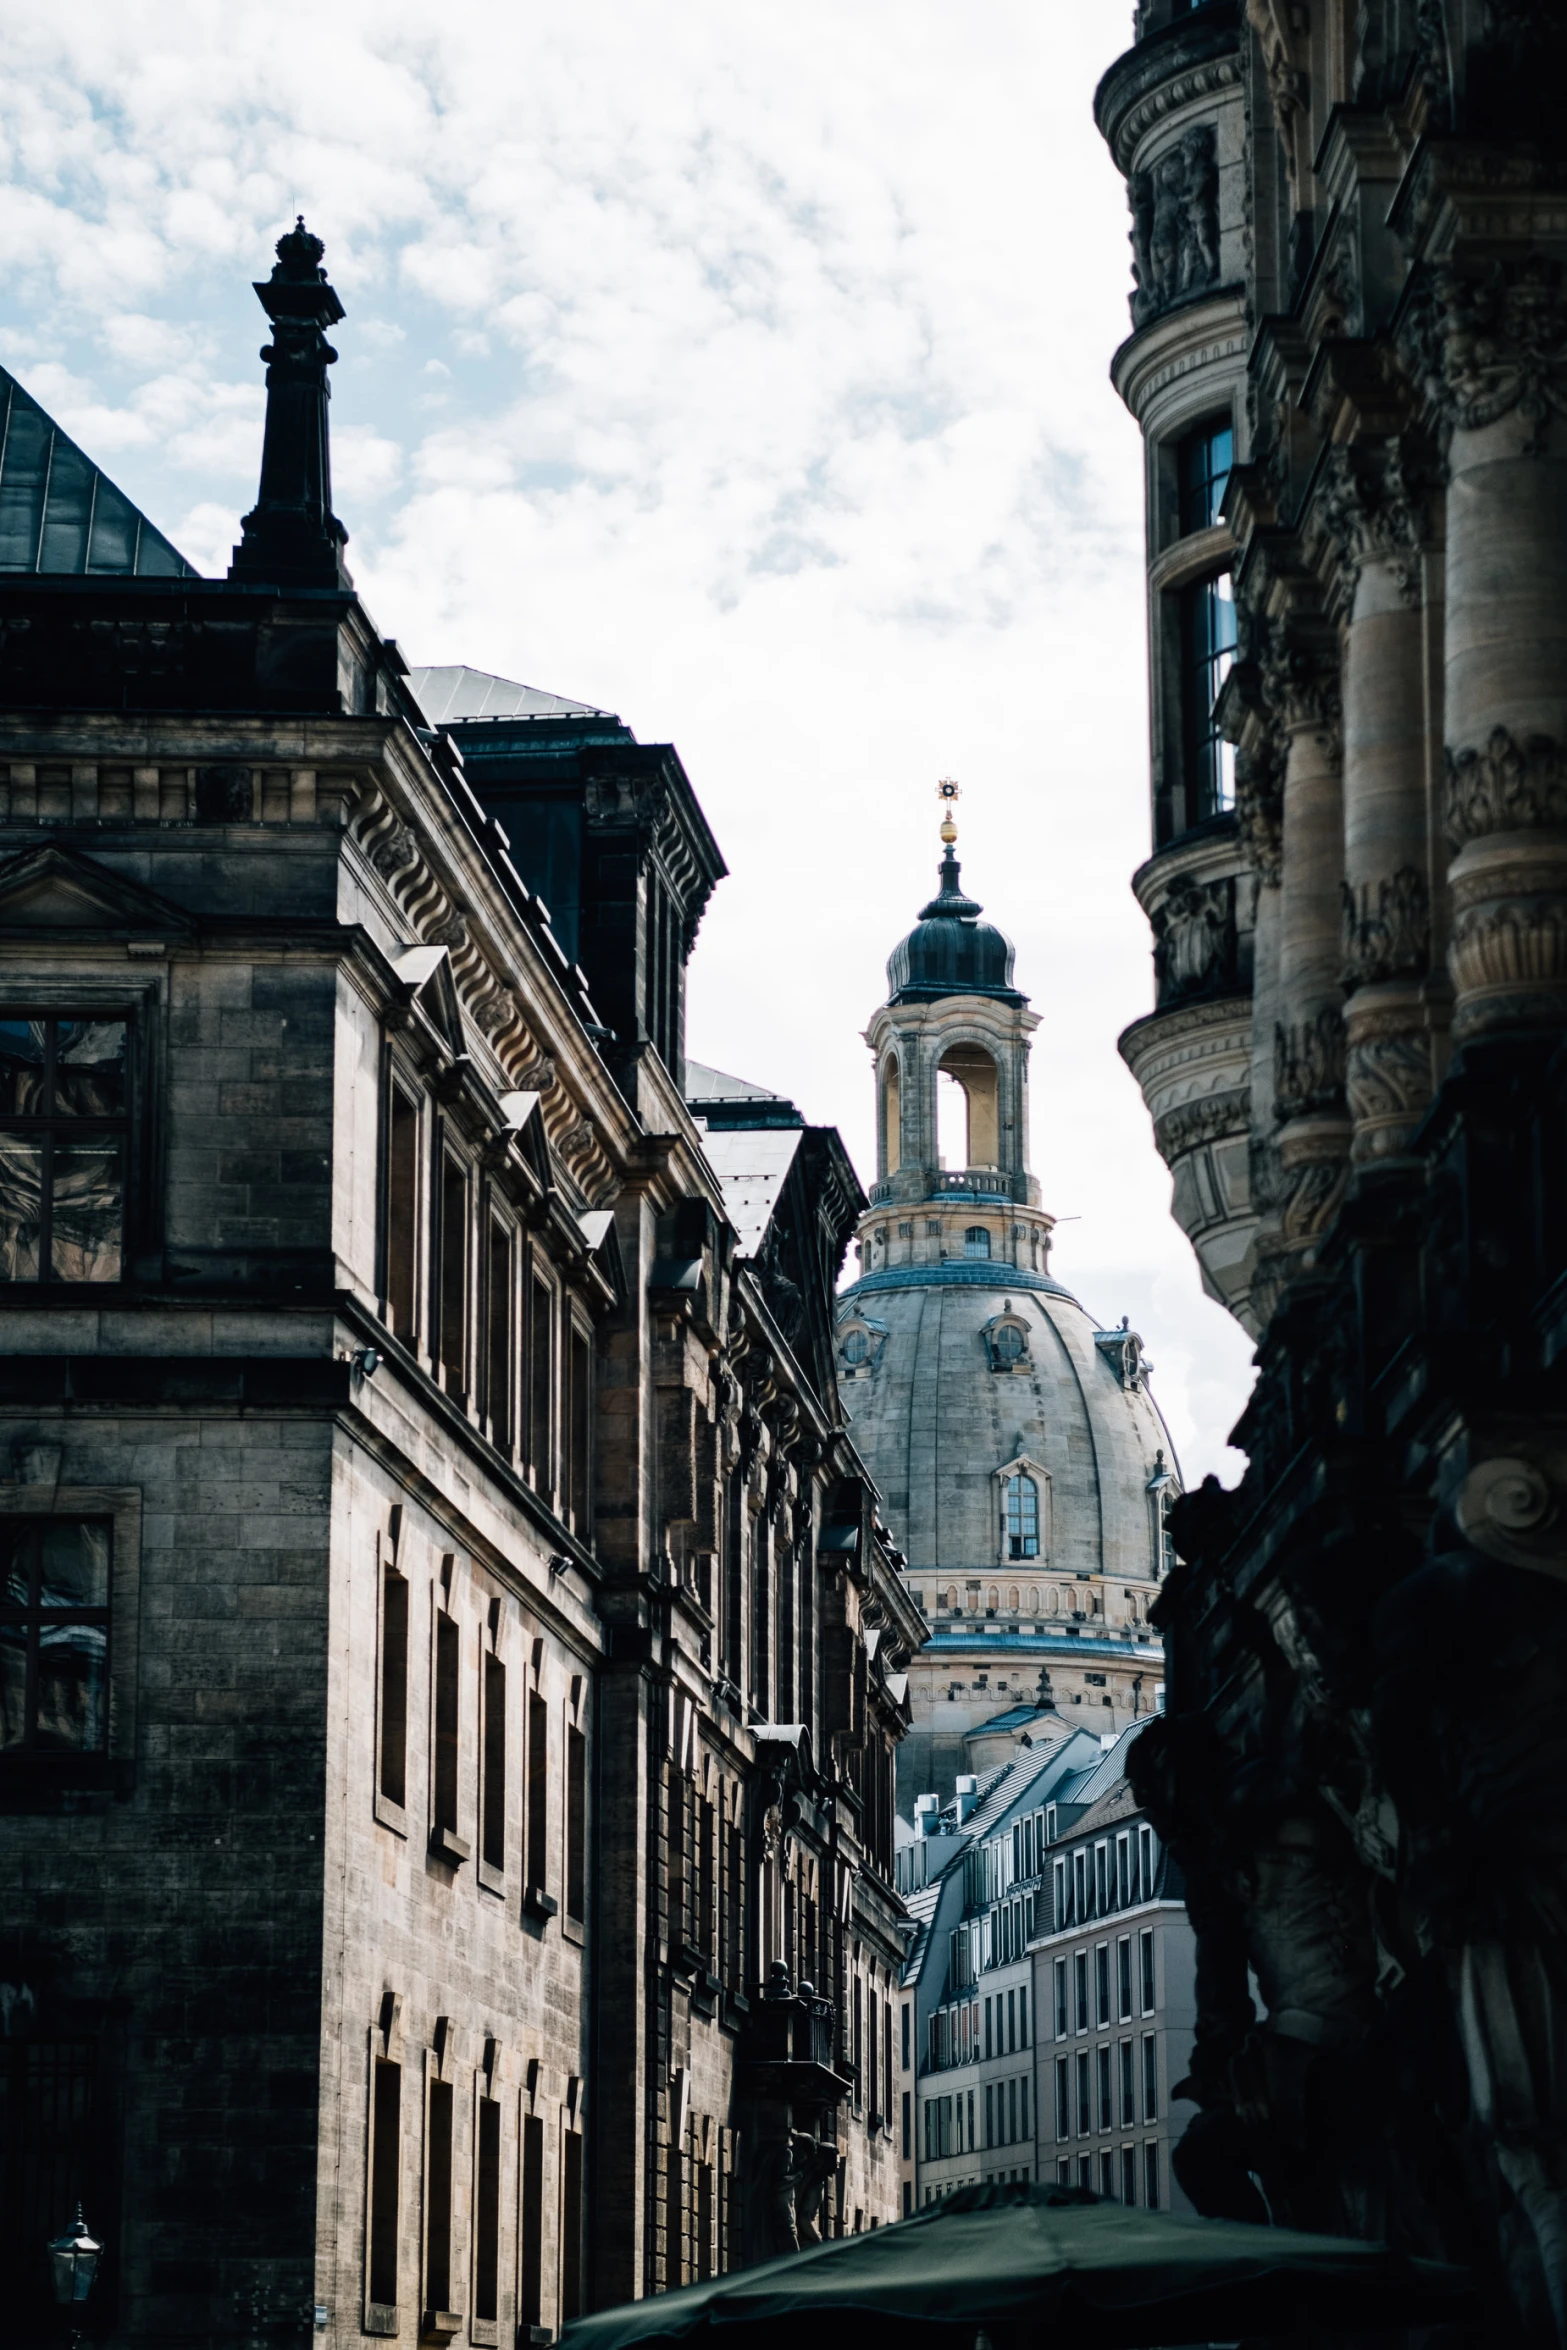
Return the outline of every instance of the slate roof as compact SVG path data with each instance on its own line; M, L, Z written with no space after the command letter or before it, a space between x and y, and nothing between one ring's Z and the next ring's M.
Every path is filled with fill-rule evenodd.
M966 1829L950 1841L952 1856L937 1875L916 1891L904 1897L907 1911L916 1928L916 1935L909 1947L900 1980L906 1986L917 1982L931 1943L931 1933L944 1889L971 1842Z
M614 713L462 665L412 668L406 682L433 727L487 720L546 719L575 717L613 719Z
M107 577L197 577L193 567L67 435L9 371L0 366L0 571Z
M721 1186L726 1214L738 1235L741 1254L754 1257L762 1242L790 1168L804 1138L803 1128L741 1128L711 1127L698 1120L703 1129L703 1150Z

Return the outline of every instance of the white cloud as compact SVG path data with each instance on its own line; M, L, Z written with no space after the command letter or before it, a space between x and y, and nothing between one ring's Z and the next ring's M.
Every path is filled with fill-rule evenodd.
M678 743L733 871L707 915L691 978L691 1049L794 1091L812 1117L837 1121L867 1171L871 1100L860 1028L882 992L884 956L932 886L936 775L961 777L965 878L1018 943L1018 974L1042 1015L1034 1062L1035 1165L1062 1223L1056 1268L1096 1311L1141 1324L1188 1473L1214 1463L1247 1387L1247 1342L1202 1295L1115 1035L1149 1003L1148 939L1126 882L1147 848L1140 441L1105 380L1126 323L1126 201L1090 120L1094 81L1129 36L1124 0L1042 9L1025 0L767 4L759 0L522 1L280 0L263 12L196 0L76 0L71 9L15 15L0 98L0 350L196 561L223 568L257 477L262 319L249 288L296 209L322 234L345 309L334 403L337 495L371 608L413 658L464 659L619 709L642 737Z

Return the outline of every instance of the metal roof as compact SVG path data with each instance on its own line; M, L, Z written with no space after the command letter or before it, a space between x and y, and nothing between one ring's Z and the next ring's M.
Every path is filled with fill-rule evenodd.
M749 1257L757 1254L794 1158L804 1139L802 1128L720 1128L698 1121L702 1129L704 1153L719 1180L727 1215L738 1236L741 1254Z
M462 665L421 667L410 670L407 684L433 727L484 720L586 717L612 719L615 713Z
M197 577L193 567L90 459L7 370L0 366L0 572L112 577Z

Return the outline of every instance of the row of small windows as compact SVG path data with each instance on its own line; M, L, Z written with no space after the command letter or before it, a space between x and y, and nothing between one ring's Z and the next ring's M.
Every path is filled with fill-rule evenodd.
M1059 1587L1034 1585L1026 1587L1026 1609L1024 1605L1025 1587L1015 1585L1007 1586L1004 1612L1001 1586L974 1586L962 1596L955 1584L938 1590L935 1597L936 1610L956 1615L964 1612L979 1613L983 1588L986 1615L1026 1613L1031 1616L1060 1615L1082 1618L1102 1613L1102 1596L1085 1585L1076 1583ZM1136 1594L1131 1596L1131 1613L1136 1614Z
M1107 1943L1054 1960L1053 1975L1055 2036L1058 2040L1133 2019L1135 1994L1144 2017L1156 2013L1155 1951L1153 1929L1143 1929L1136 1939L1136 1948L1130 1935L1117 1939L1112 1970L1111 1946Z
M1132 2207L1138 2203L1138 2148L1128 2144L1117 2150L1103 2150L1098 2159L1097 2191L1105 2198L1119 2200ZM1160 2209L1161 2179L1160 2151L1157 2141L1148 2141L1142 2148L1143 2203L1150 2210ZM1085 2153L1077 2158L1076 2185L1092 2190L1095 2184L1094 2156ZM1057 2165L1058 2184L1065 2186L1073 2184L1073 2161L1063 2158Z
M1107 1837L1054 1860L1052 1875L1052 1909L1055 1931L1155 1898L1159 1855L1155 1831L1144 1822L1136 1829L1135 1842L1131 1830L1118 1831L1112 1844Z
M1131 2037L1058 2058L1055 2063L1055 2137L1060 2141L1155 2122L1159 2117L1157 2035L1142 2035L1139 2060L1138 2043Z
M1029 2049L1029 1989L1024 1985L977 2000L937 2008L929 2018L928 2062L931 2070L941 2070Z
M1031 2141L1031 2080L1027 2073L985 2085L982 2093L974 2088L924 2100L924 2160L932 2161L979 2150Z

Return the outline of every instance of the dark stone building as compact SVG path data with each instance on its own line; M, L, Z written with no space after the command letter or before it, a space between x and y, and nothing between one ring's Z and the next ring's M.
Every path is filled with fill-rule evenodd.
M85 2329L114 2343L546 2341L568 2315L895 2214L890 1992L899 1960L890 1759L908 1718L903 1664L921 1629L834 1394L831 1291L861 1198L838 1138L783 1105L790 1149L763 1198L725 1173L752 1113L695 1116L682 1094L684 964L722 862L676 755L601 714L467 672L410 674L353 592L329 483L325 332L342 314L302 223L258 291L273 323L261 487L226 580L201 580L9 378L0 479L0 2228L8 2340L53 2340L42 2249L80 2200L107 2250Z
M1235 1436L1250 1462L1237 1492L1206 1486L1171 1517L1182 1560L1155 1613L1167 1639L1169 1714L1137 1743L1131 1776L1183 1865L1199 1950L1193 2122L1175 2164L1198 2206L1365 2234L1476 2263L1494 2303L1486 2338L1567 2339L1567 2108L1559 2052L1567 2001L1561 1845L1567 1499L1562 1131L1567 1078L1567 498L1567 23L1558 4L1149 0L1095 107L1131 195L1137 294L1113 376L1147 438L1154 848L1135 885L1155 931L1156 1009L1123 1038L1208 1285L1258 1338L1258 1386Z

